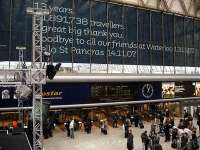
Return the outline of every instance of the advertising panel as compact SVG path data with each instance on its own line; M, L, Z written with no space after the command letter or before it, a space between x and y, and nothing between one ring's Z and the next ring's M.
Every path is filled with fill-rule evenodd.
M18 105L18 100L16 95L16 91L15 87L0 87L0 106L1 108L6 107L17 107ZM23 101L23 106L31 106L32 102L30 96L29 98Z
M165 99L171 99L175 97L175 82L163 82L162 85L162 98Z
M194 83L195 85L195 96L198 96L199 98L200 94L200 82L196 82Z
M194 86L193 82L187 81L183 82L175 82L175 98L179 98L190 97L194 96L195 90L195 84Z
M53 54L53 61L59 62L76 63L119 64L134 65L136 64L141 65L170 66L174 65L179 66L193 66L200 63L194 63L194 60L198 62L200 60L194 58L194 51L197 55L200 47L198 45L199 35L197 36L199 20L189 19L179 16L138 8L121 4L116 4L105 2L85 0L52 0L47 2L46 0L37 0L39 1L34 1L36 6L49 9L50 15L43 17L43 51L51 51ZM32 45L31 46L32 24L32 16L26 13L26 8L32 6L32 1L17 0L15 1L7 0L9 1L0 0L0 33L5 38L0 38L0 47L2 55L0 55L0 60L18 60L18 52L15 47L26 47L26 61L30 61Z
M90 97L90 85L86 83L74 83L70 84L62 83L49 83L43 86L43 99L44 99L50 102L51 105L60 105L77 104L82 104L89 103Z

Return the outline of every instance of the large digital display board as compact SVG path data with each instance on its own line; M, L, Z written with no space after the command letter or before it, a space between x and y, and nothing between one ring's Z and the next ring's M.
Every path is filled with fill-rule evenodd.
M83 104L106 103L124 102L133 101L137 101L146 100L148 103L148 100L165 99L181 98L188 97L200 96L200 82L193 82L185 81L183 82L131 82L127 83L123 82L123 83L118 82L114 83L48 83L45 85L43 85L43 100L51 105L70 105ZM0 87L0 108L5 107L17 107L18 101L16 94L16 89L13 87L8 87ZM30 94L29 98L23 101L24 106L32 106L32 97Z
M175 98L180 98L189 97L193 97L195 92L195 84L194 86L193 82L187 81L183 81L185 82L175 82Z
M161 82L132 82L130 83L48 83L43 86L43 99L47 102L52 105L71 105L82 104L101 103L122 102L131 101L144 100L157 99L161 99ZM18 101L14 87L0 87L0 107L17 107ZM24 100L24 106L32 106L32 100L31 95L28 99Z
M183 17L134 7L125 5L98 1L84 0L36 0L34 5L44 8L49 9L51 15L43 16L43 50L53 52L53 61L71 63L86 63L109 64L147 65L172 66L199 66L199 58L198 60L200 46L199 43L200 36L199 25L200 21L196 19ZM32 0L0 0L0 55L0 60L18 60L18 52L15 47L26 46L26 57L27 61L31 61L32 35L32 16L26 13L26 7L33 7Z

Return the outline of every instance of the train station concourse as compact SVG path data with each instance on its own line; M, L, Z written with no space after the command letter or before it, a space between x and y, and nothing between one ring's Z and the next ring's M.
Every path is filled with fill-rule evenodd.
M200 150L200 0L0 0L0 150L107 150Z
M92 127L92 130L90 134L88 134L82 129L79 130L75 132L75 136L74 139L67 137L67 132L61 127L56 127L54 131L53 132L53 137L49 138L44 141L44 145L45 149L52 150L56 149L61 150L65 150L66 148L76 150L117 150L115 149L126 150L127 148L127 140L124 136L124 131L123 126L118 125L118 128L114 128L111 126L108 127L108 134L106 135L102 134L100 128L95 126ZM142 144L141 135L146 129L146 131L150 131L151 127L151 122L144 122L144 127L142 130L141 128L132 126L131 129L133 133L134 149L137 150L142 150ZM165 138L164 135L160 137L160 143L162 146L163 150L167 150L176 149L171 147L171 142L165 142ZM180 118L175 118L175 123L178 123L179 119ZM200 139L197 141L200 142Z

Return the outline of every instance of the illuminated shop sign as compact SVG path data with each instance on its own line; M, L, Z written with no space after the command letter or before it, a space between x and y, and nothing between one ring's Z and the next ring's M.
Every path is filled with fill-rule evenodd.
M200 95L200 82L195 82L193 83L195 86L195 91L194 95L199 97Z
M170 99L174 98L175 94L175 82L166 82L162 83L162 98L166 99Z

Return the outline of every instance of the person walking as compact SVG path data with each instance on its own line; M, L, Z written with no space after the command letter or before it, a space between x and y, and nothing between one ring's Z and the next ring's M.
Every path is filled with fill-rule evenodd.
M69 127L70 131L70 137L73 138L74 138L74 129L75 125L74 120L71 120Z
M117 128L118 118L117 114L114 114L112 119L113 121L113 128Z
M178 129L174 126L173 125L172 132L172 140L171 147L173 148L177 148L178 138Z
M125 133L124 131L125 135L125 139L126 138L128 137L129 125L128 120L127 119L124 125L124 129Z
M107 133L108 127L107 121L104 121L102 124L101 128L101 132L105 135L109 134Z
M65 125L65 127L67 131L67 136L70 137L70 127L69 129L70 124L70 120L66 120Z
M193 143L191 143L192 149L193 150L198 150L199 149L199 145L197 136L196 135L196 131L193 131L192 136L191 142Z
M199 136L200 134L200 115L197 120L197 124L199 129Z
M163 149L161 145L162 144L157 143L153 145L152 146L151 150L163 150Z
M132 130L129 130L129 132L127 140L127 149L129 150L133 150L134 149L134 145L133 138Z
M142 150L148 150L149 144L149 138L147 134L147 131L145 131L141 134L142 144Z
M169 121L167 118L164 126L165 139L165 143L166 142L170 141L170 127L171 127L169 123Z
M188 150L187 147L188 141L188 137L187 133L183 133L183 136L181 138L181 150Z

